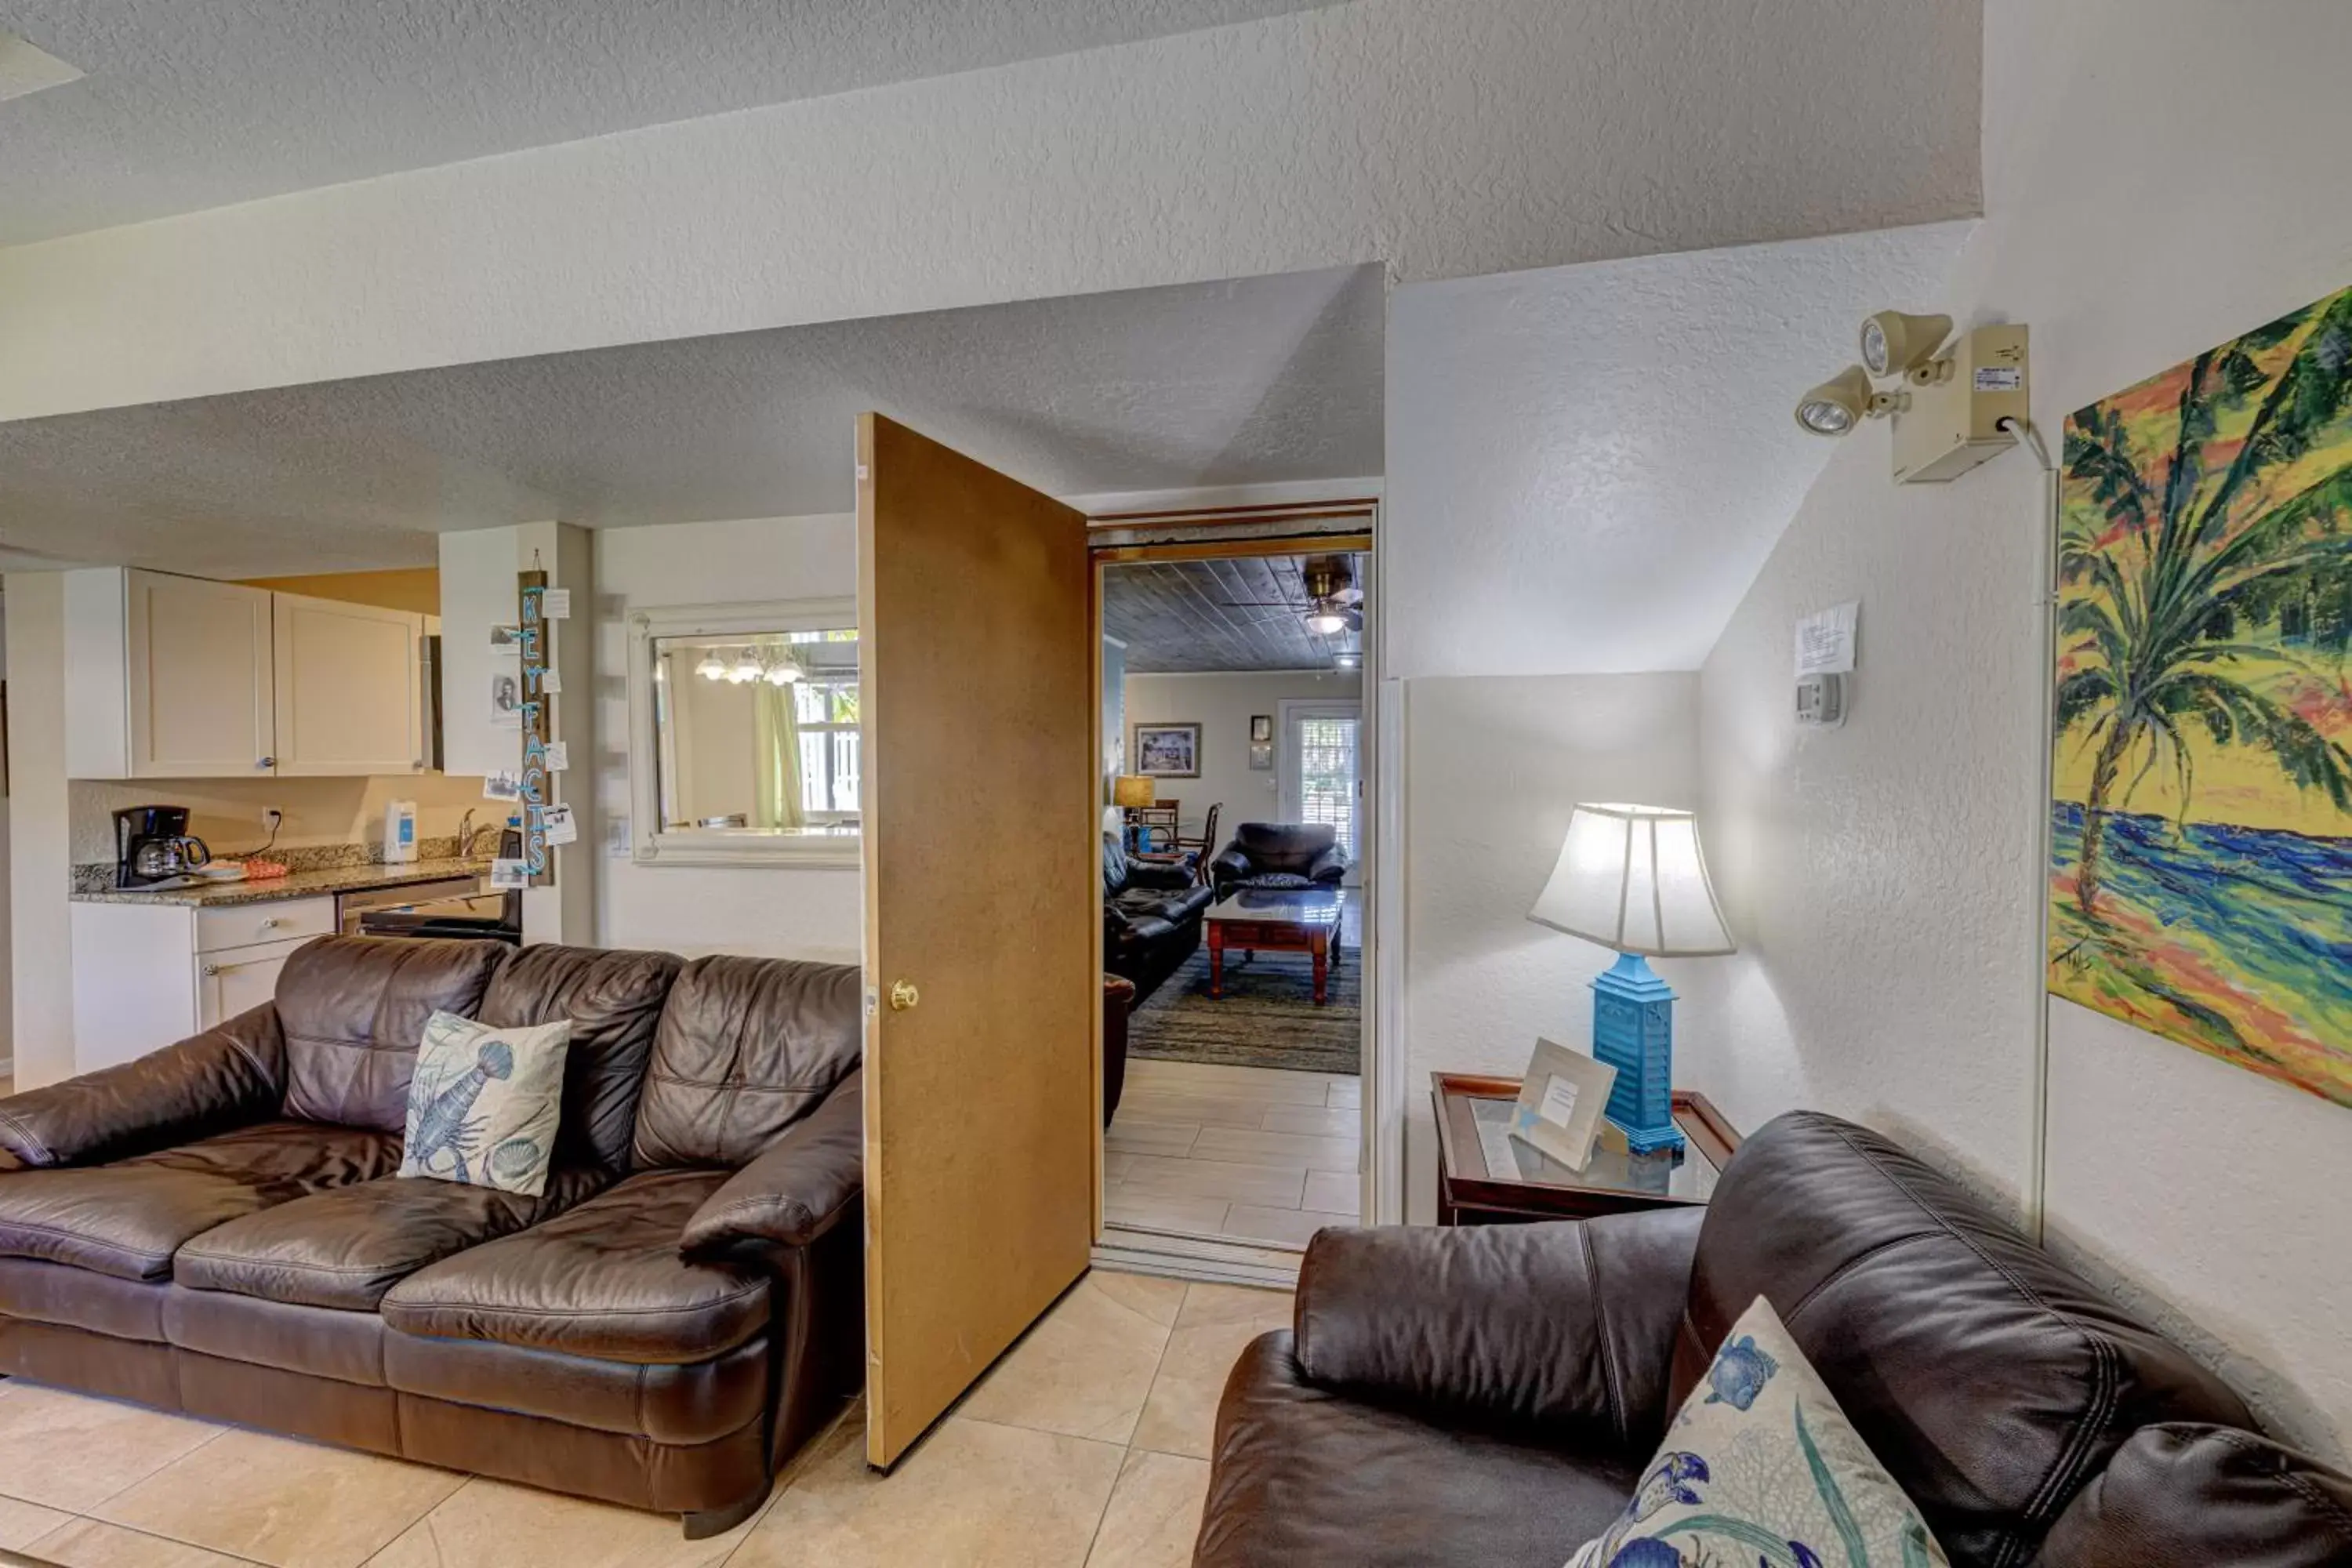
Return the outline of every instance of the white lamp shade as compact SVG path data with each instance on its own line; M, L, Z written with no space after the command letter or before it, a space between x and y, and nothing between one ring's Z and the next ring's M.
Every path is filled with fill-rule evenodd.
M1655 957L1713 955L1735 951L1706 869L1695 815L1687 811L1621 804L1579 804L1575 808L1554 869L1528 917L1538 923L1622 952Z

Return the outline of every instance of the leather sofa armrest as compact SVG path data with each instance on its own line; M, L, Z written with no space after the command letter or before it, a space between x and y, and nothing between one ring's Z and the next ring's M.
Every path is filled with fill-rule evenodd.
M1305 874L1311 882L1337 882L1342 880L1349 865L1349 858L1345 849L1336 844L1319 852L1307 867Z
M0 1150L28 1168L92 1163L119 1159L262 1120L278 1112L285 1089L285 1047L275 1006L266 1003L205 1032L131 1061L0 1100Z
M1296 1357L1307 1382L1356 1398L1472 1425L1530 1431L1554 1442L1595 1444L1646 1452L1666 1427L1674 1341L1685 1310L1703 1211L1692 1206L1523 1226L1328 1228L1314 1237L1305 1258L1296 1299Z
M1189 858L1181 863L1168 864L1134 860L1128 862L1127 880L1130 886L1167 891L1181 891L1193 885L1195 879L1192 860Z
M862 1194L863 1125L861 1069L844 1079L814 1110L791 1126L774 1143L711 1194L689 1219L681 1237L681 1250L691 1255L740 1246L803 1247L824 1236L852 1209Z

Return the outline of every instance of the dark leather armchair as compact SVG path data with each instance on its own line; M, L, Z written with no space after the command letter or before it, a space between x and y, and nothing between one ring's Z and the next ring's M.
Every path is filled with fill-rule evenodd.
M2261 1436L2240 1398L2192 1358L2021 1238L1956 1184L1867 1130L1823 1115L1797 1112L1768 1124L1734 1158L1707 1205L1506 1228L1324 1229L1310 1245L1298 1282L1294 1331L1266 1335L1246 1349L1225 1386L1195 1568L1557 1568L1622 1510L1675 1413L1739 1314L1760 1295L1770 1300L1870 1449L1919 1509L1954 1568L2316 1568L2352 1562L2352 1479Z
M1244 823L1237 826L1234 839L1209 864L1210 878L1218 900L1237 888L1291 889L1341 883L1349 864L1347 852L1338 845L1335 827L1323 824Z
M1116 834L1104 834L1103 867L1106 970L1132 983L1136 992L1131 1005L1139 1005L1199 948L1202 933L1202 917L1213 898L1211 889L1197 884L1190 865L1156 864L1129 858Z

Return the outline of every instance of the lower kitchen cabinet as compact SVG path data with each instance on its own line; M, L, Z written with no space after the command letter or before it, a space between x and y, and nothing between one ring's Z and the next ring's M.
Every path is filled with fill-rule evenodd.
M335 900L331 895L201 909L183 904L77 902L70 906L76 1071L85 1072L125 1062L200 1032L273 997L278 976L287 958L309 940L335 931Z

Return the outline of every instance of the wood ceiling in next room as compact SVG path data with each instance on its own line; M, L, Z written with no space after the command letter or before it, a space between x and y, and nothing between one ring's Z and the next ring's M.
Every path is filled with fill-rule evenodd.
M1360 650L1363 637L1357 631L1325 637L1307 631L1303 619L1313 600L1303 574L1309 555L1137 563L1109 565L1104 571L1102 620L1104 632L1126 644L1126 669L1130 673L1332 669L1339 654Z

